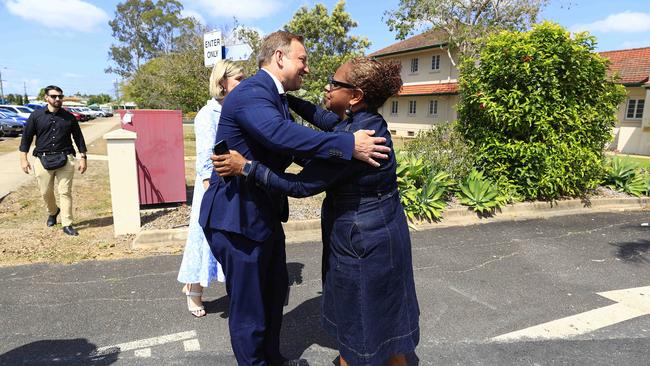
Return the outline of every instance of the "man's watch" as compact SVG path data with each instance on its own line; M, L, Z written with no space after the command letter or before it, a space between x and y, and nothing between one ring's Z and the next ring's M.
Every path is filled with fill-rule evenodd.
M249 177L247 176L251 173L253 166L253 165L251 161L246 161L242 169L242 175L245 177Z

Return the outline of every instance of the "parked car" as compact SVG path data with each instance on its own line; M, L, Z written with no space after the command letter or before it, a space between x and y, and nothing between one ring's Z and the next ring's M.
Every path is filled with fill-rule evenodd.
M78 122L84 122L89 120L89 118L87 115L77 112L70 107L66 107L64 106L63 108L72 114Z
M107 109L102 109L100 110L104 112L106 117L112 117L114 115L112 111Z
M100 108L99 106L95 105L92 106L86 107L101 114L102 117L112 117L113 115L112 111L111 111L107 109Z
M76 107L66 107L69 108L69 111L73 111L77 113L83 114L83 115L87 116L88 120L95 119L96 117L96 115L88 113L81 108L82 107L78 107L74 106Z
M8 118L20 123L24 127L26 124L27 118L21 116L13 112L7 110L1 109L0 110L0 118Z
M42 109L47 107L47 104L45 103L29 103L24 105L24 106L30 108L34 110Z
M34 110L28 107L17 105L0 105L0 109L8 110L18 114L19 115L28 118L31 113Z
M19 136L23 131L23 127L20 123L8 118L0 118L0 136Z
M77 108L80 112L88 115L92 118L101 117L99 116L103 117L103 113L102 112L94 111L87 107L77 107Z

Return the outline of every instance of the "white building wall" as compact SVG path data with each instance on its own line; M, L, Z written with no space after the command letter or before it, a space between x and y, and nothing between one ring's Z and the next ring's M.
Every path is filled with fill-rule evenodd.
M620 105L617 117L619 121L614 129L614 140L616 148L619 152L626 154L645 155L650 155L650 112L647 104L650 99L650 88L636 87L630 87L625 89L627 90L627 96L624 102ZM627 115L628 101L631 99L637 100L641 99L645 100L644 112L641 119L629 119Z

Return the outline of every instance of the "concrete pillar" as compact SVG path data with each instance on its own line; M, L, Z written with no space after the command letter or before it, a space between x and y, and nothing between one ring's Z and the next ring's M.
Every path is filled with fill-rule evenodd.
M115 236L126 234L132 234L140 232L141 226L137 170L136 166L135 143L137 135L135 132L120 129L108 133L103 136L107 143L110 186Z

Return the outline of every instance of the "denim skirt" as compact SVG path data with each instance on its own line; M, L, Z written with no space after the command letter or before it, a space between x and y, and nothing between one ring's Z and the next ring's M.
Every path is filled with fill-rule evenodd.
M370 197L342 197L329 195L324 202L322 220L325 249L322 321L324 329L337 340L340 354L351 365L384 365L389 356L413 352L419 341L419 310L414 283L410 239L407 222L396 190L388 194Z

